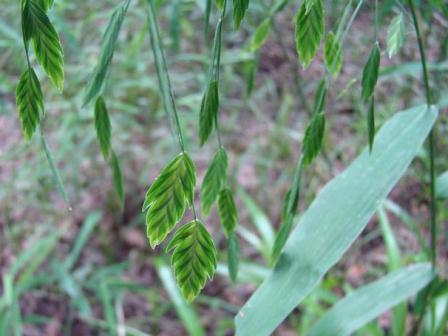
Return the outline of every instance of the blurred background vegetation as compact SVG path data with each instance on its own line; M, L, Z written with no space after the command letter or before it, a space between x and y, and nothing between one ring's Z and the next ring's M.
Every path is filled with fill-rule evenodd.
M273 2L269 0L252 1L246 18L238 32L233 29L230 14L224 23L221 83L221 118L223 140L229 153L231 178L237 197L241 251L239 282L232 286L227 274L224 237L215 210L205 223L222 252L217 274L194 304L187 306L180 296L162 249L151 250L145 236L144 219L140 211L146 189L160 170L176 152L176 144L163 111L146 21L145 1L133 1L122 27L105 93L112 122L114 149L120 159L126 190L125 204L123 210L112 187L112 171L102 157L95 136L92 108L81 109L83 95L100 50L101 38L112 12L120 0L90 1L57 0L49 14L61 37L65 53L65 89L61 95L39 71L46 102L46 116L43 128L63 179L70 201L68 206L58 193L38 137L26 142L22 136L15 106L14 88L26 63L20 33L19 1L0 0L0 275L0 335L184 335L228 335L233 333L233 317L271 268L269 257L275 233L279 226L283 199L291 181L317 85L323 73L321 56L305 71L299 66L294 43L294 15L299 4L293 0L275 17L269 38L258 53L251 53L249 47L252 34L269 12ZM423 260L428 238L427 152L423 147L412 167L345 258L325 277L320 285L277 331L278 335L300 335L339 297L384 273L394 265ZM341 74L330 87L326 111L328 124L323 153L303 177L301 209L305 209L325 183L344 169L367 143L366 108L360 98L360 75L374 37L372 4L369 0L364 4L344 42L344 63ZM189 150L193 154L201 181L216 148L209 144L199 149L197 138L199 109L206 79L210 47L217 15L214 8L208 37L203 34L205 0L158 0L157 4L170 74ZM440 106L436 167L439 174L447 169L448 8L442 1L417 1L421 11L433 88ZM377 125L398 111L423 101L417 44L410 21L406 18L406 42L399 55L391 60L384 54L377 96ZM385 46L387 27L402 1L379 1L380 45ZM447 273L447 211L442 199L439 216L442 227L438 243L442 275ZM393 326L392 314L385 314L377 321L368 325L360 334L380 335ZM333 30L346 2L334 0L326 2L326 26ZM255 74L252 92L247 88Z

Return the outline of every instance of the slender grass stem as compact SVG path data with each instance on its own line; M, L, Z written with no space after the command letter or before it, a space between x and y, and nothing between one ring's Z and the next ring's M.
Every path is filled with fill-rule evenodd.
M436 246L437 232L437 217L435 183L435 144L436 140L435 129L433 128L430 133L428 145L429 149L430 173L430 197L431 229L431 261L434 269L435 268L437 259L437 250ZM413 0L408 0L409 6L411 11L414 27L416 32L422 67L424 85L425 89L426 101L429 109L432 103L432 96L429 84L429 76L427 68L425 52L421 33L417 18Z
M29 55L29 45L27 39L26 41L25 32L24 34L25 30L24 12L24 6L26 5L25 2L22 2L21 5L21 18L22 36L23 42L25 51L28 70L31 70L31 65Z
M340 37L340 43L342 47L343 43L343 42L355 19L364 1L365 0L360 0L357 5L351 16L347 25L345 29Z
M158 25L153 0L148 0L148 19L151 41L157 72L158 78L161 88L165 111L171 119L173 119L176 126L176 131L180 147L182 152L185 152L185 148L182 131L177 110L175 104L173 93L167 67Z
M375 0L375 19L374 23L375 27L374 29L375 37L376 42L378 42L378 34L379 30L378 21L378 0Z
M179 143L182 153L184 153L185 149L182 131L180 124L179 118L174 99L173 91L172 90L164 52L160 36L159 27L157 21L156 11L154 7L153 0L147 0L148 4L148 22L150 33L152 47L154 55L159 83L161 87L161 92L163 97L165 112L167 113L168 117L174 119ZM195 207L194 200L191 205L194 218L197 221L197 213Z
M435 172L435 146L436 138L435 129L434 126L429 135L428 148L429 152L430 174L430 232L431 236L430 251L431 263L434 271L436 267L437 257L437 218ZM432 96L429 81L429 76L427 68L425 51L422 36L419 25L413 0L408 0L409 7L411 12L414 27L417 37L418 46L420 54L426 99L428 110L432 103ZM424 302L422 311L415 321L414 321L411 333L413 335L417 335L428 305L430 303L431 289L431 284L429 284L424 293Z
M215 76L216 81L219 83L220 75L221 53L222 49L221 50L222 38L222 27L223 21L225 17L227 4L227 0L224 0L222 12L217 26L215 39L214 43L217 43L216 52L217 54L213 56L212 61L212 69L214 69L214 73L212 72L212 76ZM215 124L219 148L223 148L220 126L218 118L219 118L217 113L216 117ZM213 62L216 56L216 64Z

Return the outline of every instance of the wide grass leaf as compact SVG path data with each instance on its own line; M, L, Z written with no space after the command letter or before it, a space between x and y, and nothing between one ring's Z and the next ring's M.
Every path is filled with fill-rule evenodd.
M205 216L208 215L220 192L223 188L226 180L227 166L228 162L227 155L224 149L220 148L216 153L208 169L203 181L201 189L201 203L202 211Z
M40 6L33 1L27 1L24 7L23 14L23 18L25 29L25 38L31 38L32 40L35 53L37 59L55 86L62 92L64 80L64 70L63 49L57 33L45 12Z
M342 336L349 335L390 308L403 301L417 292L425 286L433 279L434 275L430 264L425 263L423 264L416 264L395 272L389 274L384 277L353 292L337 303L317 322L307 335L310 336Z
M303 2L297 15L295 32L296 46L302 66L306 69L316 54L324 34L324 17L323 0L315 0L312 6L307 9L307 2Z
M27 140L31 138L40 122L40 120L44 113L44 108L43 95L41 89L40 83L33 69L29 67L20 77L16 90L16 103L18 110L21 127Z
M166 248L168 252L172 251L171 264L179 287L184 298L189 302L193 301L197 296L205 285L207 279L212 279L217 266L217 253L212 238L202 223L197 220L193 220L180 228L176 233Z
M100 94L103 88L105 80L106 79L113 56L117 39L129 5L130 0L126 0L114 11L104 34L102 42L101 50L98 62L93 74L84 98L83 106L88 105L96 96Z
M376 138L376 150L369 155L369 150L365 149L359 157L342 173L326 185L303 215L284 248L274 269L260 287L236 316L236 330L238 335L269 335L307 295L317 284L324 275L342 256L365 227L371 217L393 187L404 173L427 136L437 116L437 109L433 107L429 109L424 105L396 114L382 128Z
M180 154L165 167L161 172L159 176L151 186L147 192L142 211L147 211L146 216L147 234L151 247L154 248L161 243L172 230L183 216L188 204L192 205L194 188L196 182L195 169L193 162L186 152Z
M98 141L103 155L106 160L109 156L111 144L111 126L108 111L105 103L103 97L99 96L96 101L95 105L94 114L94 122Z

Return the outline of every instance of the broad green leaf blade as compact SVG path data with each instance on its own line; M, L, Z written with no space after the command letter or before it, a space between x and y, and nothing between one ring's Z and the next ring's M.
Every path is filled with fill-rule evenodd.
M261 48L266 41L269 35L271 26L271 20L270 18L266 18L256 29L252 37L251 42L250 48L252 52L255 52Z
M30 27L34 50L37 59L55 86L61 91L63 90L64 76L64 70L63 49L57 33L43 9L33 1L27 1L24 8L24 19Z
M233 0L233 8L234 6L233 13L233 18L235 29L238 29L242 20L244 17L247 10L249 6L249 0Z
M111 163L113 174L113 184L114 188L119 200L121 208L123 209L124 208L125 196L125 189L124 184L123 177L120 165L120 162L115 152L113 150L112 152L111 159Z
M213 130L218 113L219 104L218 81L214 80L209 83L209 85L205 92L201 103L201 107L199 115L199 126L200 144L201 146L206 142L210 135Z
M404 42L405 30L403 14L400 12L392 21L388 28L387 37L387 49L389 58L397 54L399 50L402 46Z
M240 251L238 238L235 232L233 232L229 235L228 240L228 267L229 275L233 283L235 283L237 279L238 274L239 258L239 249Z
M218 204L218 210L221 223L224 229L225 234L229 237L234 231L237 225L238 221L238 215L237 210L231 190L226 188L219 193Z
M220 148L216 153L208 169L203 181L201 189L201 206L203 214L206 216L208 215L220 192L223 188L226 182L227 166L228 162L227 155L224 149Z
M99 96L96 101L95 105L94 114L94 122L98 141L103 155L106 160L109 156L111 144L111 126L108 111L106 105L102 96Z
M142 211L147 211L146 216L147 234L151 247L154 248L161 243L172 230L183 216L188 204L192 205L194 188L196 183L195 168L191 159L187 153L183 152L170 162L161 172L159 176L154 182L149 189L146 196Z
M207 279L212 279L217 266L217 253L212 238L202 223L197 220L194 220L179 228L166 248L168 252L172 251L171 264L179 287L184 298L189 302L194 300L206 284Z
M306 2L303 2L297 15L295 32L296 46L303 68L307 68L315 56L316 54L324 34L324 17L323 0L315 0L308 12L306 8L307 7Z
M343 51L339 41L333 32L329 32L324 46L324 61L328 71L334 79L338 76L342 66L343 60Z
M16 90L16 101L21 127L25 136L29 140L31 138L40 122L40 120L44 113L44 103L40 83L33 69L29 68L20 77Z
M380 56L381 58L379 44L375 42L375 44L364 67L362 77L362 97L364 101L368 101L371 96L373 95L376 84L377 83L380 64Z
M367 149L341 174L325 186L305 213L292 233L274 269L261 286L241 310L236 318L237 335L269 335L305 297L316 285L324 275L341 257L365 227L377 208L404 173L427 136L437 116L436 106L429 108L425 105L395 114L382 128L376 138L376 150L370 155Z
M101 50L98 62L91 79L84 98L83 106L86 106L100 94L104 86L105 80L108 74L110 66L113 56L117 39L124 19L130 2L130 0L126 0L114 11L105 32L103 36Z
M434 275L430 264L425 263L423 264L416 264L395 272L391 273L384 277L353 292L339 302L322 317L310 331L307 336L342 336L349 335L364 325L392 307L416 293L425 286L433 279Z
M190 335L199 336L206 335L200 323L198 316L192 307L187 304L181 294L177 286L174 278L170 268L163 262L159 259L157 259L155 264L157 271L159 277L172 302L173 303L177 313L182 321L184 326Z
M368 135L369 149L370 153L372 151L375 135L375 129L376 131L375 124L375 99L373 95L372 96L369 105L367 119L367 127Z
M442 174L436 179L436 194L437 198L442 199L447 199L448 197L448 171L447 171Z

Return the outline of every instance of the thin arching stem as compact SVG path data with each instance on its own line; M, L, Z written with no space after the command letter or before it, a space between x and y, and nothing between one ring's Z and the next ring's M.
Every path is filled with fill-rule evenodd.
M221 55L222 31L222 27L226 12L227 0L224 0L221 14L216 27L215 35L212 48L213 51L211 57L211 61L208 74L208 83L212 80L216 81L219 86L220 73ZM214 121L216 129L217 137L219 148L223 148L220 127L218 118L219 118L218 114L217 114Z
M435 145L436 137L434 127L430 132L428 145L429 149L430 173L430 201L431 223L431 260L433 268L435 268L437 259L437 249L436 245L437 233L437 217L435 183ZM432 103L432 96L429 82L429 78L424 47L422 38L413 0L408 0L417 37L422 67L424 85L425 89L426 101L429 109Z
M379 29L378 22L378 0L375 0L375 23L374 21L375 29L375 39L377 43L378 41L378 33Z
M437 261L437 219L435 173L435 146L436 138L435 129L433 128L430 133L428 144L430 168L430 200L431 248L431 261L433 270L435 269ZM413 22L417 38L421 61L422 67L423 77L427 106L429 111L432 102L432 95L429 83L429 76L426 61L425 49L424 48L423 41L414 5L413 0L408 0L409 7L411 12ZM413 335L417 335L418 333L430 299L432 282L425 290L423 294L424 296L424 303L422 311L418 317L414 322L411 333Z
M168 117L174 119L177 134L180 147L182 152L185 152L185 148L182 131L175 103L172 89L164 53L158 25L153 0L148 0L148 19L150 34L156 66L159 83L161 87L161 93L163 98L165 110L168 115Z

